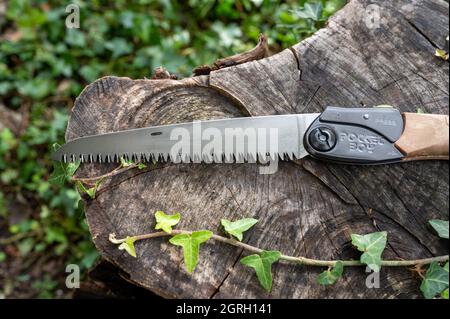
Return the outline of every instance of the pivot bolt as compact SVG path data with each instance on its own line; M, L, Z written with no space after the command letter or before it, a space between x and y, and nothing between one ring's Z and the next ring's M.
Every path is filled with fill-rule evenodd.
M309 135L309 142L312 147L316 150L322 152L331 151L329 150L333 149L336 144L336 136L334 132L330 129L326 127L318 127L314 129L313 129Z

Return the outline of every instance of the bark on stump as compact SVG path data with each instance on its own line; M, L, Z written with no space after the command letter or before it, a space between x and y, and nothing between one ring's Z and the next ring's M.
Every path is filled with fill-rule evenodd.
M178 228L190 230L208 229L220 233L220 219L258 218L260 222L245 235L244 242L269 250L279 250L286 254L321 259L358 259L360 254L350 244L350 233L362 234L383 230L388 231L388 246L382 257L386 259L413 259L448 254L448 243L434 235L427 222L431 218L448 219L448 161L415 162L368 167L329 164L307 158L301 161L280 163L280 170L274 175L260 175L256 164L158 164L143 170L132 170L105 181L94 200L86 200L86 215L95 244L103 257L127 273L130 281L165 297L212 298L258 297L291 298L383 298L420 297L418 276L406 268L382 268L380 289L366 289L366 274L363 268L347 268L342 279L334 286L326 288L318 285L314 279L323 269L278 262L273 268L274 280L272 293L268 294L259 285L253 271L237 262L247 253L237 248L211 242L202 246L199 264L192 277L184 271L182 250L169 244L166 237L136 243L138 258L132 258L107 240L109 233L116 233L118 237L153 232L155 211L162 210L168 213L181 212L183 217ZM449 96L449 63L434 57L435 48L445 48L448 32L448 3L439 0L421 1L377 1L353 0L330 20L327 27L295 46L271 57L213 71L208 74L180 80L168 79L134 80L127 78L105 77L88 86L76 101L68 126L66 139L132 128L205 119L323 111L326 106L356 107L389 104L413 113L420 107L427 113L448 114ZM96 176L111 170L116 165L83 164L77 176Z

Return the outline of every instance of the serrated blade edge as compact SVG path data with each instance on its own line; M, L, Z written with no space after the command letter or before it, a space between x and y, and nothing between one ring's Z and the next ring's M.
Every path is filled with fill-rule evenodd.
M78 138L71 141L64 145L53 154L52 159L60 161L105 162L119 162L121 158L137 162L171 161L177 163L184 162L205 163L242 162L255 162L270 159L292 160L302 158L308 154L303 145L303 137L310 125L320 114L281 115L214 120L141 128Z

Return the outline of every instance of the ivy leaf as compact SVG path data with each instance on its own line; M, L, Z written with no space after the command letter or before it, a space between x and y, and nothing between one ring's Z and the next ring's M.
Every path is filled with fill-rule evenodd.
M129 160L125 160L125 158L124 157L120 157L120 162L122 167L128 167L134 164L133 161Z
M64 186L65 182L70 180L72 176L73 176L80 165L80 161L72 162L70 163L56 162L57 161L53 162L54 168L54 169L48 180L48 182L54 185L59 186Z
M299 10L295 10L295 12L298 18L307 19L311 19L315 21L320 21L321 17L322 17L323 7L322 3L306 3L303 9Z
M420 289L423 295L427 299L431 299L440 294L444 292L449 286L449 266L448 261L445 267L441 267L438 262L433 262L429 267L421 284Z
M86 189L86 188L82 182L78 181L77 180L77 185L81 191L85 193L92 199L94 199L96 195L96 192L101 183L102 183L103 179L99 179L92 188Z
M280 259L281 255L280 251L264 251L259 255L250 255L240 260L241 264L245 265L254 269L256 273L258 279L262 287L269 293L272 289L272 274L271 270L272 264L276 262Z
M165 232L170 234L172 231L172 226L174 226L178 224L181 218L181 217L180 213L176 213L175 215L167 215L163 212L158 210L155 214L156 221L157 223L155 227L156 230L162 229Z
M16 138L10 129L6 128L0 131L0 142L1 140L0 147L0 154L3 154L15 147L17 145L17 141Z
M78 181L77 182L76 184L77 186L82 192L87 194L88 196L92 198L93 192L85 188L84 184L82 182Z
M144 163L140 162L138 164L138 169L141 170L146 168L147 167Z
M352 243L359 251L363 252L360 259L361 263L365 264L374 271L377 272L381 269L381 256L384 250L387 243L387 232L377 232L365 235L351 234Z
M135 239L136 238L132 237L127 236L125 240L125 242L121 243L118 248L120 250L124 250L130 255L136 258L137 257L135 247L134 245Z
M86 79L87 81L92 82L99 77L102 72L105 68L105 66L97 62L94 63L82 66L79 70L80 75Z
M124 38L115 38L111 40L106 42L105 43L105 48L106 48L112 52L112 59L116 58L120 56L127 55L133 51L133 46L131 42L127 42Z
M247 231L248 230L255 225L258 221L259 220L251 218L248 218L244 219L238 220L234 222L230 222L229 220L223 219L222 218L221 223L224 228L226 232L235 237L240 241L242 241L243 237L243 232Z
M192 273L197 265L198 261L200 244L205 242L210 239L214 234L210 231L204 230L202 231L196 231L191 234L180 234L173 237L169 240L170 243L177 246L181 246L183 248L184 260L187 272L190 274Z
M441 238L449 239L449 221L435 219L429 221L430 224L438 234Z
M330 269L323 272L317 277L317 282L321 285L327 286L329 285L333 285L342 275L344 267L342 262L341 261L337 261L334 267L330 270Z
M435 51L435 56L440 58L445 61L448 61L449 59L449 53L444 50L437 48Z

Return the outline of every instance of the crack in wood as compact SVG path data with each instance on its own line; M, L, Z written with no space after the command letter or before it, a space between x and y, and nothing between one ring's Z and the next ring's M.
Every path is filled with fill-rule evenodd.
M426 33L419 28L413 21L408 18L405 17L405 19L410 26L430 44L434 49L439 48L439 47L430 37L426 35Z

